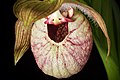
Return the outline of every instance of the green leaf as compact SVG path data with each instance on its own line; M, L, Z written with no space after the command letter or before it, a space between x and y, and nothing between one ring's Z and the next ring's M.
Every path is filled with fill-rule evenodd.
M108 32L111 42L111 46L110 55L107 62L106 62L105 58L106 58L107 45L105 37L102 32L97 26L96 28L93 24L92 31L93 29L93 35L94 41L101 57L105 67L108 77L109 80L120 80L120 49L119 51L120 47L120 30L119 32L120 28L120 11L116 3L114 2L116 1L110 0L83 0L87 2L86 3L92 7L97 11L100 13L104 20L107 26Z
M120 10L117 4L115 3L117 2L111 1L113 3L111 4L115 6L112 6L114 18L113 19L114 22L116 27L115 28L116 44L117 44L116 47L116 48L118 55L119 69L120 67L120 44L119 46L120 42L120 30L119 32L120 28L120 21L119 23L120 19Z

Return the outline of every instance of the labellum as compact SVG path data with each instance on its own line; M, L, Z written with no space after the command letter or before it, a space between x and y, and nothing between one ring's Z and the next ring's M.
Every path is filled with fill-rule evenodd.
M60 13L59 9L58 11L57 11L49 16L48 15L48 19L43 18L35 22L32 29L31 40L31 45L32 51L36 60L36 62L41 70L45 73L52 76L59 78L65 78L77 73L78 72L81 70L87 61L91 50L92 48L92 34L90 26L88 20L80 13L75 14L73 15L78 17L73 21L71 18L67 17L67 18L62 16ZM68 11L68 15L72 13L69 13Z
M21 56L20 52L22 52L24 54L26 50L24 47L26 43L32 43L28 45L27 46L28 49L30 45L38 67L46 74L58 78L66 78L71 76L77 73L82 70L88 59L92 48L93 39L92 38L92 32L89 20L87 19L89 18L92 20L100 27L104 34L107 40L108 44L108 54L109 56L110 46L110 41L108 36L106 27L104 22L100 15L95 11L93 9L86 5L75 1L76 2L73 2L69 0L57 0L57 1L51 0L54 4L56 1L56 3L61 1L61 4L53 9L53 10L50 8L52 11L48 13L50 14L44 13L45 15L44 16L40 16L40 13L36 12L37 8L31 8L27 10L28 11L24 11L24 9L20 9L22 11L20 12L15 9L15 10L16 16L20 19L16 24L17 29L19 29L18 26L19 24L17 23L21 23L21 26L29 28L30 29L25 29L27 33L28 34L23 34L25 33L21 30L16 33L16 46L17 44L19 46L15 47L15 58L16 63L17 63ZM24 38L27 42L21 43L23 45L21 45L17 42L21 41L22 42ZM24 33L19 36L28 36L27 38L25 37L19 38L21 37L17 37L19 34L20 33ZM21 49L24 51L17 51ZM41 3L45 3L46 0ZM19 9L18 7L14 7L18 9ZM23 18L23 13L25 14ZM19 57L16 57L16 53L17 55ZM15 6L18 4L16 2L16 4ZM26 7L21 7L23 8L27 7L25 6ZM87 16L87 17L85 16L86 14ZM20 2L19 0L17 1ZM28 18L29 20L26 19Z

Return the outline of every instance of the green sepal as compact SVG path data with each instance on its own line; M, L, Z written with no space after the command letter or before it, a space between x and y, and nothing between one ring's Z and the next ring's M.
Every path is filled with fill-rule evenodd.
M59 8L62 4L64 1L65 0L42 0L44 1L36 0L17 0L13 7L13 11L14 13L17 18L24 22L24 26L29 26L29 24L34 22L38 20L39 19L46 17L52 13L59 9Z

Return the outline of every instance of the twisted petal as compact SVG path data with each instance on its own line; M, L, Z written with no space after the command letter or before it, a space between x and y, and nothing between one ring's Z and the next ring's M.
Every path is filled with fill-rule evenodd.
M15 65L23 55L28 49L30 45L29 39L30 40L31 29L32 25L28 27L27 27L23 25L23 21L17 20L15 27L15 31L16 39L15 44L14 51Z
M107 57L109 56L110 52L110 38L109 38L107 30L106 25L103 19L99 13L90 7L81 3L81 7L82 5L88 13L91 13L89 15L93 17L94 19L98 24L105 36L107 40L108 48ZM105 59L107 60L107 58Z

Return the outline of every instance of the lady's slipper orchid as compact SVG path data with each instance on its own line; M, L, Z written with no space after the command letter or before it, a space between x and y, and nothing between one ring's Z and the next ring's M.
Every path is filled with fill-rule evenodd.
M15 3L14 8L14 12L18 20L16 23L16 35L15 52L14 57L15 55L15 65L23 55L27 49L31 46L32 51L34 55L36 62L38 66L44 73L57 78L66 78L71 76L77 73L83 68L87 61L89 57L92 47L93 40L92 37L92 32L90 23L88 19L89 18L92 20L100 27L104 34L107 40L108 46L108 55L106 56L109 56L110 50L110 40L108 35L107 32L106 26L101 16L93 9L85 4L76 1L68 0L42 0L44 1L36 0L19 0ZM85 14L86 15L88 16L86 18Z

